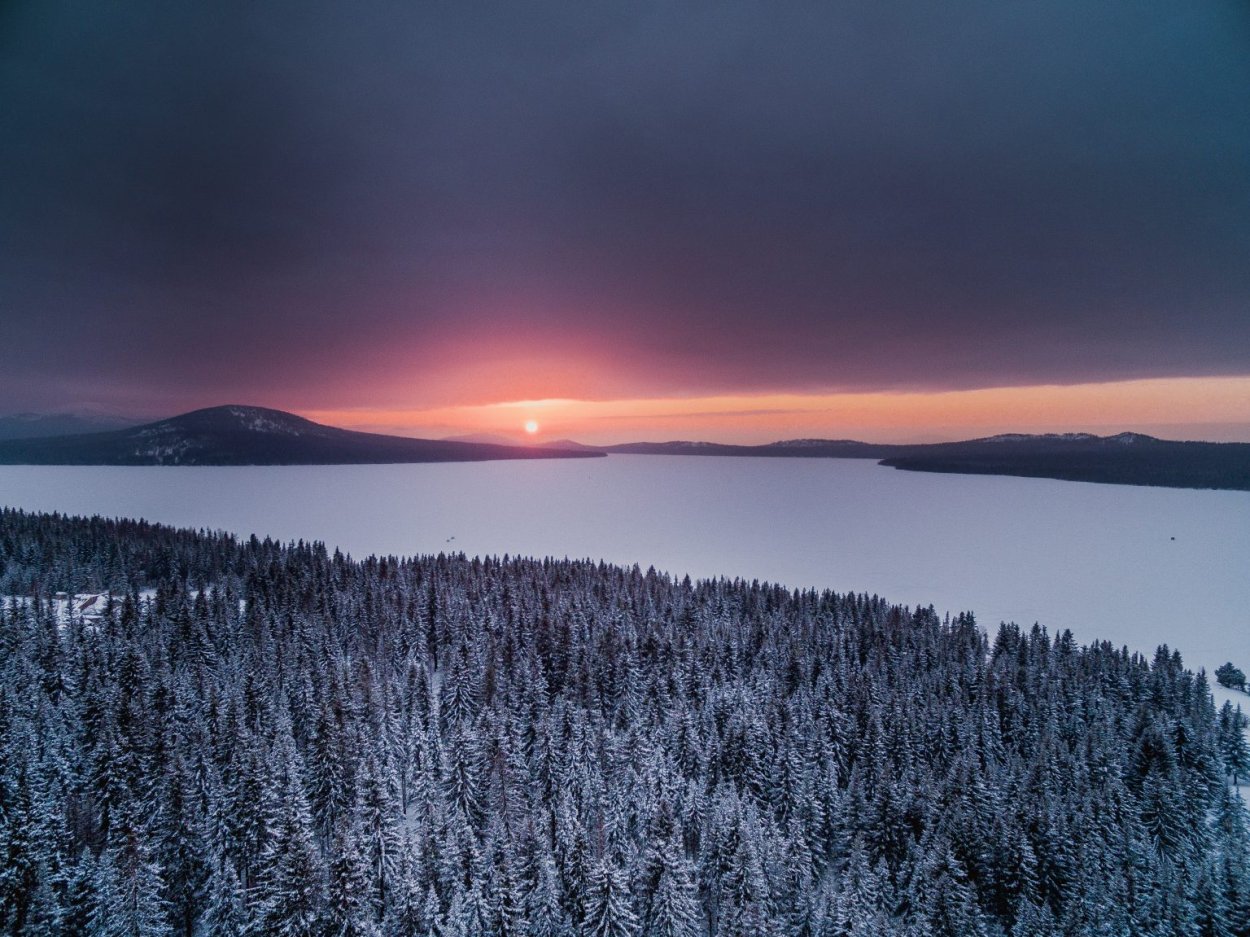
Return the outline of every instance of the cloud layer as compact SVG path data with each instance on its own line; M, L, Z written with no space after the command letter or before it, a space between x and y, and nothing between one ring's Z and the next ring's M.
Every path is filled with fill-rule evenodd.
M1250 56L1250 9L1242 3L1083 2L630 3L228 3L14 1L0 7L0 314L6 355L0 393L18 407L91 399L168 409L230 399L303 407L477 403L503 399L909 388L918 390L1250 373Z

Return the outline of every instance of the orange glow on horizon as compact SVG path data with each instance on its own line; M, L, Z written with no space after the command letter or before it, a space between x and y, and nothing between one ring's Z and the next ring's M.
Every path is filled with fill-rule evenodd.
M1161 379L1063 386L1053 385L939 392L720 395L716 396L591 400L556 398L416 409L330 409L301 411L318 422L358 429L430 437L470 433L492 433L517 437L518 417L527 435L537 434L540 416L546 435L596 444L646 440L696 439L741 443L759 443L798 437L857 438L869 441L914 442L964 438L1001 432L1089 431L1106 433L1133 430L1174 438L1250 439L1250 377Z

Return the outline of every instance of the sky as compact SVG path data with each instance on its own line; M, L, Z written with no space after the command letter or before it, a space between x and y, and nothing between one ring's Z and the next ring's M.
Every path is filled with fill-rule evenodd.
M417 434L520 430L524 420L593 442L696 437L743 441L811 435L949 439L975 430L1154 429L1167 436L1250 439L1250 7L1242 0L1048 0L861 0L796 2L323 2L1 0L0 14L0 412L94 408L151 417L227 402L273 406L350 425Z

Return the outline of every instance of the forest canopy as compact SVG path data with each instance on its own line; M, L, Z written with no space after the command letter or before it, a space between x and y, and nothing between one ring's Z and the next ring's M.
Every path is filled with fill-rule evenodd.
M991 639L968 613L951 618L869 597L728 580L696 581L587 561L446 557L352 559L318 544L287 544L129 522L0 512L0 928L6 933L84 935L489 935L629 937L1038 937L1042 935L1250 935L1250 838L1234 779L1250 775L1241 712L1214 708L1206 679L1165 646L1151 657L1004 623ZM107 591L87 613L67 597Z

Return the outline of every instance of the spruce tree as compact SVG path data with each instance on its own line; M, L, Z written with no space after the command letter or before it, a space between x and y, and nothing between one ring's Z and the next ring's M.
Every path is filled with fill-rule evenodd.
M255 889L254 931L279 937L316 937L325 927L324 869L314 841L311 818L301 777L302 765L284 723L280 722L272 756L277 760L266 806L266 841L259 865L263 872Z
M676 843L670 842L662 853L659 879L651 900L645 928L646 937L697 937L703 930L702 911L692 867Z
M631 907L631 898L626 878L621 870L607 861L602 861L595 866L588 883L585 923L581 929L585 937L633 937L638 931L638 920Z
M137 840L128 847L113 847L106 849L95 869L94 903L87 929L88 937L171 937L174 933L168 918L168 909L161 897L164 888L159 869L148 857L142 845Z

